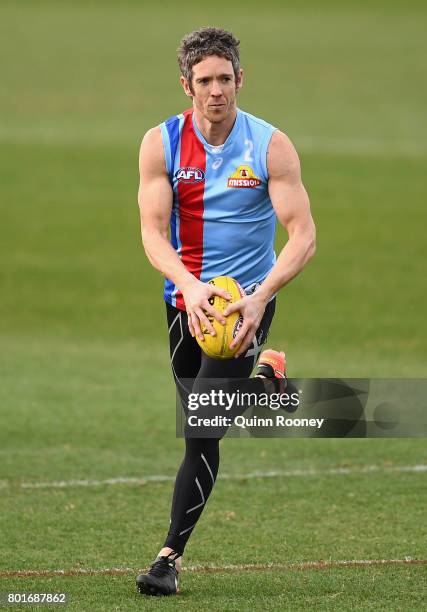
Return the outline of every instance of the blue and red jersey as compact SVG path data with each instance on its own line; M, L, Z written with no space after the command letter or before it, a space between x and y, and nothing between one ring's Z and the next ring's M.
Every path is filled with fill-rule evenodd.
M238 109L234 125L225 143L220 146L211 146L197 128L192 109L172 117L160 125L163 142L166 165L173 191L173 202L170 224L171 242L186 268L201 281L206 282L216 276L224 275L233 276L245 290L264 280L275 262L274 241L276 217L268 192L267 150L272 135L276 128L260 119ZM164 297L167 302L185 311L183 296L173 282L166 279Z

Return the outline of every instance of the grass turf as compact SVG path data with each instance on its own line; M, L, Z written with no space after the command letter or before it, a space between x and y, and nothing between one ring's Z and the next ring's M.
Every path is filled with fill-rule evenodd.
M186 591L173 598L142 599L136 594L129 594L133 584L133 576L96 576L80 578L25 579L25 586L28 590L46 592L67 592L69 597L68 610L94 609L99 610L148 610L171 609L199 610L204 605L215 611L246 610L250 608L256 610L305 610L309 609L324 610L419 610L423 603L423 596L419 587L425 576L425 568L419 567L377 568L336 569L332 572L321 570L279 572L229 572L210 574L185 574ZM19 579L10 584L19 592L22 588L23 580Z

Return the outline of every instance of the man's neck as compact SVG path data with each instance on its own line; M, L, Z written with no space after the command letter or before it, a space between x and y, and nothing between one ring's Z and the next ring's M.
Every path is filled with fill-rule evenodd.
M213 123L208 120L196 109L194 109L194 118L201 133L208 143L213 146L219 146L224 144L234 125L237 114L237 108L234 108L221 123Z

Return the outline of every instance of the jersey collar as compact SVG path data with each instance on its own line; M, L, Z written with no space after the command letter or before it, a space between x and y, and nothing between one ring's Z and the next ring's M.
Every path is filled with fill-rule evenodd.
M193 112L192 117L192 121L194 130L197 137L201 142L204 146L206 150L213 154L221 154L230 144L234 139L240 127L241 119L241 112L239 108L236 109L237 112L235 121L233 126L225 142L221 145L217 146L209 144L204 137L200 131L198 127Z

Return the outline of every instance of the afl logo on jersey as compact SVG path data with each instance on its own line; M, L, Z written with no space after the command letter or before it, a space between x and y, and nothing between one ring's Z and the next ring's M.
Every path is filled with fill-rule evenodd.
M185 167L183 168L179 168L175 173L175 177L178 182L187 183L196 183L205 180L205 173L201 169L194 167Z
M254 188L260 185L263 182L254 174L253 169L246 165L242 165L237 168L236 172L231 175L228 179L227 187L231 188Z

